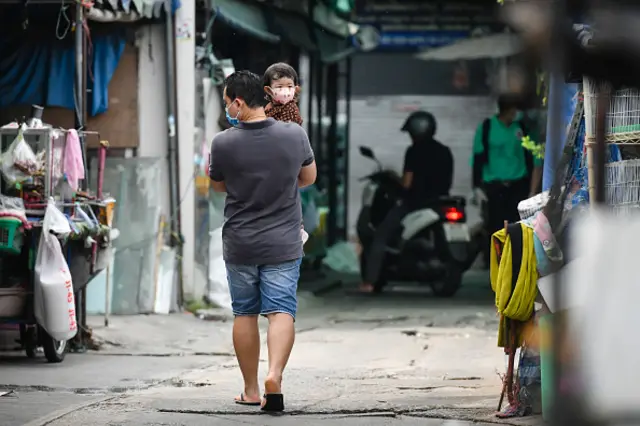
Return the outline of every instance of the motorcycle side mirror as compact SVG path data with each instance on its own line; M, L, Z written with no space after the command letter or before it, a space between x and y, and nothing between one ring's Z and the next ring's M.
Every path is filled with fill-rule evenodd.
M372 149L366 146L360 146L359 149L361 155L367 158L374 159L375 159L375 155Z

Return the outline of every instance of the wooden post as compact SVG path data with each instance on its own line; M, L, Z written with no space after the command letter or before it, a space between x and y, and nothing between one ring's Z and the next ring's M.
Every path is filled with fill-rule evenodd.
M506 393L510 401L510 399L512 392L512 374L509 378L509 371L511 367L511 363L510 362L506 373L503 379L503 384L501 394L498 405L497 411L500 412L502 408L502 406L504 399ZM509 348L511 347L511 340L509 336L507 336L508 343L504 350L506 354L509 354ZM505 240L507 237L508 225L508 221L505 220L504 222ZM509 361L511 361L511 356L509 355ZM511 327L508 327L508 330L511 330ZM502 253L500 253L501 258Z

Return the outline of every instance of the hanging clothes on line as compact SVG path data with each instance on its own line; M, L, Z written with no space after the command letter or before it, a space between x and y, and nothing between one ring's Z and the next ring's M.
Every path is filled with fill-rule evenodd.
M492 240L490 274L492 288L496 296L495 302L497 310L500 315L500 324L498 336L498 347L507 347L509 333L516 333L517 346L522 346L522 339L521 330L509 329L508 319L524 322L529 320L534 311L534 304L537 293L537 282L538 276L534 243L534 230L522 223L509 224L506 229L502 229L493 234Z
M77 131L72 129L67 132L66 144L64 154L64 163L63 170L66 177L67 181L74 192L77 191L79 185L79 181L85 178L83 155L79 137Z

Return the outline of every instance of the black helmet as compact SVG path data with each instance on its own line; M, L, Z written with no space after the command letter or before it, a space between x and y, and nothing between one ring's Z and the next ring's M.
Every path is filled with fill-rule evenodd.
M413 139L424 140L433 138L436 132L436 122L435 118L431 113L424 111L415 111L409 115L401 129L404 132L408 132Z

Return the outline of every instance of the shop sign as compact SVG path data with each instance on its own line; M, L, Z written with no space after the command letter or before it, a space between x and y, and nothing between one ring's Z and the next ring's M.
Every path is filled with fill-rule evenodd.
M380 32L381 38L379 49L388 50L415 50L443 46L468 37L474 32L483 31L489 32L498 30L503 27L495 15L495 1L475 0L477 1L463 0L363 0L356 2L356 21L363 25L372 25Z

